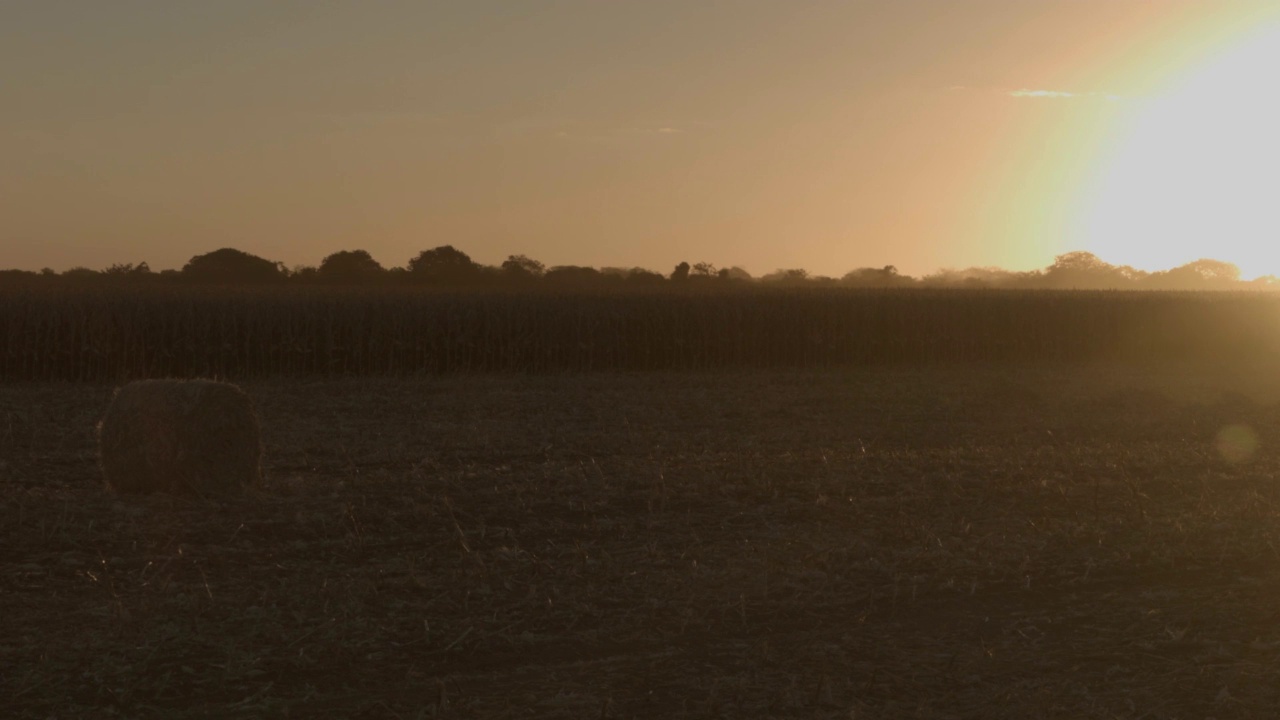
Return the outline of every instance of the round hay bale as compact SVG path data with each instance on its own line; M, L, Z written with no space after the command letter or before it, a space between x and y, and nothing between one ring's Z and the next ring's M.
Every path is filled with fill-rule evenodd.
M120 493L168 492L206 496L235 494L261 484L261 444L259 423L250 398L236 385L206 380L149 380L131 383L117 390L98 428L100 464L108 488Z

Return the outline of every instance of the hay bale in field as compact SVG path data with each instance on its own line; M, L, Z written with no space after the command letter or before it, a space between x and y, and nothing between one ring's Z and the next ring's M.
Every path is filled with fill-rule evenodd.
M175 492L206 496L232 494L261 483L261 446L259 422L249 397L235 385L206 380L149 380L131 383L118 389L98 428L100 464L108 488L121 493Z

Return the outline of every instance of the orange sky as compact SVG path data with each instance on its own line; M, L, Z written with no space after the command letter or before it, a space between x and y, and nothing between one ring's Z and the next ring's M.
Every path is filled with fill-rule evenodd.
M1161 265L1209 256L1242 263L1247 275L1280 270L1216 238L1190 237L1155 253L1124 197L1153 163L1117 164L1152 100L1277 18L1273 0L1013 0L823 1L743 0L344 2L229 0L19 0L0 6L0 267L94 267L146 260L155 268L180 267L191 255L230 245L291 265L313 264L336 250L364 248L386 265L402 265L420 250L451 243L487 264L521 252L551 265L643 266L665 271L681 260L743 266L757 275L792 266L827 275L892 263L910 275L964 266L1039 267L1067 249L1089 249L1114 262ZM1232 229L1244 235L1273 231L1261 219ZM1173 196L1149 196L1142 209L1182 204ZM1115 240L1120 227L1139 240Z

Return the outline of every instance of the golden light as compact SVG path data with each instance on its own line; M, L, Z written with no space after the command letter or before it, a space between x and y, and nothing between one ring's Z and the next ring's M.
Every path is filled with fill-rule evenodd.
M1155 96L1120 100L1131 105L1114 145L1084 188L1082 211L1072 237L1078 248L1088 249L1109 262L1152 270L1167 269L1204 257L1236 263L1246 278L1280 273L1280 91L1280 22L1255 31L1242 41L1202 63Z

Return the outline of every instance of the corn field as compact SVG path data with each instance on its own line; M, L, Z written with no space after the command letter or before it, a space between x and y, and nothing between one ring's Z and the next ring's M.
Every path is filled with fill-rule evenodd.
M1269 295L955 290L746 289L714 292L445 293L394 289L117 288L52 289L0 288L0 379L10 381L69 381L108 382L145 377L221 377L398 375L482 372L580 372L600 370L705 369L967 362L1121 359L1211 359L1280 351L1280 299Z

